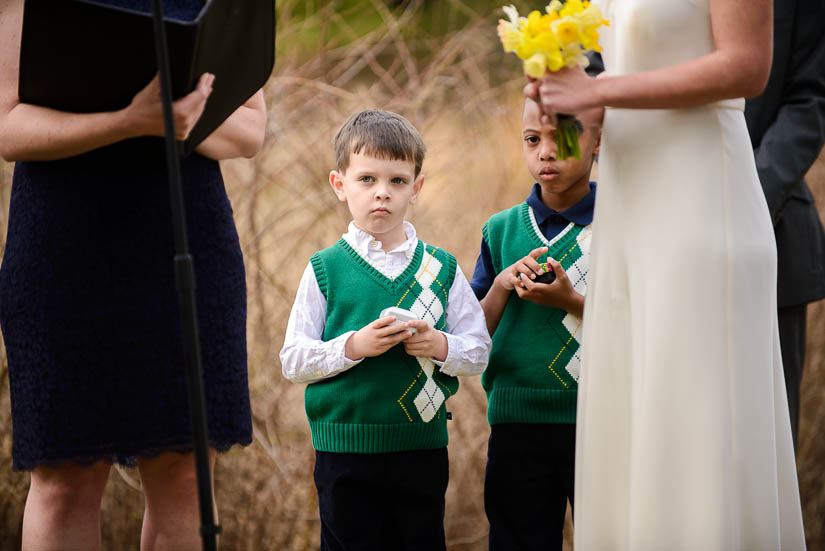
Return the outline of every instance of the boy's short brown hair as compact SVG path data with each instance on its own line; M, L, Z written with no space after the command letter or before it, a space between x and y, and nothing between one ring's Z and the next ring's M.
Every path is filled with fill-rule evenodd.
M426 151L426 147L420 134L408 120L398 114L384 110L370 109L353 114L338 131L334 139L334 147L336 168L340 173L345 173L349 165L350 154L364 153L378 158L409 161L414 164L416 178L420 173Z

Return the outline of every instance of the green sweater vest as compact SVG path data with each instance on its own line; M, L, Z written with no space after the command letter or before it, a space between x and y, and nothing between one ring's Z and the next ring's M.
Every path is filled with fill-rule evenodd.
M575 423L578 375L580 362L579 351L581 332L579 319L560 309L545 307L522 299L512 291L492 340L492 350L488 366L482 377L482 384L488 396L488 420L490 424L505 423ZM497 274L539 246L548 246L549 252L538 259L542 263L548 255L560 262L578 293L585 294L591 230L591 226L584 227L571 223L550 242L540 232L531 208L525 202L491 217L483 228L483 237L490 250L494 269Z
M320 451L350 453L379 453L444 447L448 442L445 401L458 390L458 379L442 374L431 360L408 355L400 343L378 357L366 358L356 366L334 377L308 385L305 394L305 406L315 449ZM334 245L315 254L311 259L318 285L327 301L326 320L322 339L327 341L347 332L359 329L378 318L382 309L393 306L409 309L441 331L445 328L448 294L456 272L456 259L447 252L419 241L409 265L402 273L393 279L384 276L341 239Z

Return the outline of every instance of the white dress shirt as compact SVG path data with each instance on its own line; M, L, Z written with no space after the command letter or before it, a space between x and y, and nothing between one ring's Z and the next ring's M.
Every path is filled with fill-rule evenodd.
M334 376L360 363L364 359L352 360L345 356L345 343L355 331L349 331L329 341L322 340L326 316L326 300L318 285L312 265L308 262L301 279L289 318L283 347L280 352L283 376L294 383L310 383ZM454 280L450 288L446 312L445 334L448 346L445 362L433 360L443 373L451 376L480 374L486 367L491 347L491 343L482 309L461 269L457 266ZM363 259L388 278L393 279L402 273L412 260L418 241L414 227L405 220L404 228L407 239L392 251L385 252L380 241L350 223L347 231L342 237Z

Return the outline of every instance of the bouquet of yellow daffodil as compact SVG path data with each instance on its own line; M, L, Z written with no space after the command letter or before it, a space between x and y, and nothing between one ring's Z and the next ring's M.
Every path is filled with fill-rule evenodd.
M584 66L588 64L586 54L592 51L601 51L598 41L599 36L597 30L600 26L610 24L603 17L598 7L586 0L568 0L563 4L558 0L553 0L545 8L546 14L534 10L525 17L519 16L517 9L512 5L501 8L510 20L499 20L498 31L505 52L514 52L523 62L525 74L537 79L549 71L554 72L566 67ZM559 114L556 133L557 155L560 160L571 156L580 159L578 135L581 124L573 116Z

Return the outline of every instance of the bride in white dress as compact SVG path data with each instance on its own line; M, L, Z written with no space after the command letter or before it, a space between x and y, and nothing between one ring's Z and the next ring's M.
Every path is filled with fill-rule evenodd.
M567 70L527 85L526 95L539 98L548 115L606 105L588 289L584 318L584 363L579 384L575 528L575 550L800 550L806 548L777 331L775 242L769 214L758 179L743 113L744 97L759 95L771 68L771 0L607 0L599 3L612 24L602 33L605 78L588 79L582 71Z

